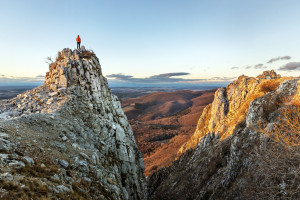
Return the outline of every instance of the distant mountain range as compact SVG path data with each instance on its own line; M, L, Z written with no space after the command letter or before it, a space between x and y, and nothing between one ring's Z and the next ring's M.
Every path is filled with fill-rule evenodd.
M171 92L183 90L200 91L214 89L224 86L221 84L204 84L206 85L191 86L183 87L183 86L156 87L111 87L111 91L116 95L117 95L119 99L123 99L134 98L152 93L159 92ZM36 85L6 85L4 86L0 86L0 99L10 99L27 90L30 90L38 86Z

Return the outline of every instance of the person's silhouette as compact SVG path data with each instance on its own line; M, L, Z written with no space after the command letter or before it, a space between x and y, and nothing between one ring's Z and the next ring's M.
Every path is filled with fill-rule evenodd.
M76 39L77 43L77 49L81 49L80 48L81 39L79 35L78 35Z

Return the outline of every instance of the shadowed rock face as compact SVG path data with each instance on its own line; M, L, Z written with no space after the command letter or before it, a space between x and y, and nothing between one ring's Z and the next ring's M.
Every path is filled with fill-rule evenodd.
M299 162L299 146L287 149L274 144L262 132L260 122L268 129L275 124L279 124L281 119L286 118L282 112L288 105L298 105L292 103L300 97L300 78L276 78L272 79L281 83L279 87L270 92L254 95L260 92L260 85L268 80L242 76L225 88L218 90L215 95L215 99L212 104L207 106L199 120L197 129L194 135L188 143L189 147L185 146L184 153L169 167L160 169L149 178L148 182L150 199L175 199L179 200L190 199L277 199L281 198L292 199L300 198L297 188L300 180L298 176ZM239 119L234 117L234 112L239 113L239 107L248 101L247 106L242 106L246 113L240 115L241 119L228 124L228 120ZM289 97L286 103L280 103L283 97ZM232 130L229 135L223 137L228 130Z
M0 193L1 198L14 197L15 191L13 186L23 185L20 190L24 198L34 194L39 198L44 197L55 197L65 199L72 197L76 199L146 199L146 190L144 174L144 166L142 156L137 147L131 128L116 96L111 93L106 80L102 75L99 61L95 54L83 49L77 50L66 49L58 53L57 60L49 65L49 71L46 75L44 85L19 95L14 99L0 101L0 168L1 172ZM39 187L43 188L43 193L37 193Z

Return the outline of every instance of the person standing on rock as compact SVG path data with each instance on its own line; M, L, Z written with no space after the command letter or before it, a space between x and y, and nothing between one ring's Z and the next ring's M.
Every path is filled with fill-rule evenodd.
M81 39L79 35L78 35L76 39L77 43L77 49L81 49L80 48Z

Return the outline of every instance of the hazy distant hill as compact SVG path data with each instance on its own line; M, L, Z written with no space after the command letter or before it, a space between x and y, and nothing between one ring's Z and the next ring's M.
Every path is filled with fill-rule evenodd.
M37 86L0 86L0 99L9 99L14 97L23 92L27 90L33 89L33 88Z

